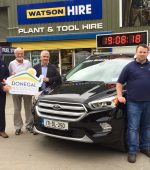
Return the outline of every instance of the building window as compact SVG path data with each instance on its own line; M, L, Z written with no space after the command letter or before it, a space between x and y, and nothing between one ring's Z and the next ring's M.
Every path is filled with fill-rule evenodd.
M76 65L82 62L84 59L90 55L91 55L91 48L82 48L80 49L75 49L75 65Z

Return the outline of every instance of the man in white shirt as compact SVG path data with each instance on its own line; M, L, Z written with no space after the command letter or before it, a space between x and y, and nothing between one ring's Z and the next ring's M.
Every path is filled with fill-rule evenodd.
M33 118L31 111L32 105L32 96L28 95L13 94L12 97L13 97L14 111L14 126L16 131L15 132L16 135L20 135L22 132L21 130L23 126L23 122L21 114L21 111L22 101L24 101L25 117L25 122L26 130L30 130ZM22 71L29 70L27 69L31 68L31 64L30 61L24 59L24 50L20 48L16 48L14 52L15 54L16 59L10 62L9 67L10 76L11 75L13 75Z

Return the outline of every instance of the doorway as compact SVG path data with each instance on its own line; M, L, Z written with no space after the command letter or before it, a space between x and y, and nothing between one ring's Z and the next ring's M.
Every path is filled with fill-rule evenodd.
M61 65L61 73L62 75L67 73L68 71L72 69L73 65L73 50L71 49L64 49L62 50L61 51L61 63L60 61Z

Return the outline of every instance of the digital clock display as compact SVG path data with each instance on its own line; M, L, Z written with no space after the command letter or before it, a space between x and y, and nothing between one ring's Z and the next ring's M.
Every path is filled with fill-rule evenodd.
M97 41L97 47L109 47L126 46L135 46L141 44L147 44L147 39L148 35L147 37L148 32L147 31L143 31L141 32L136 32L120 33L109 34L101 35L97 35L96 40L97 38L96 43Z

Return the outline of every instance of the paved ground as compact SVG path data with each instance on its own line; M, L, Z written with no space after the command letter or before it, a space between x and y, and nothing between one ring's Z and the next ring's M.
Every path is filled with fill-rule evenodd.
M101 147L97 145L79 143L62 140L55 139L47 137L40 135L35 136L29 133L24 130L23 134L19 136L14 136L13 117L13 111L12 100L10 96L7 97L7 107L6 112L7 126L6 130L10 137L8 139L4 139L0 137L0 170L150 170L150 159L144 155L140 153L138 154L137 161L135 164L128 163L126 160L126 153L119 152L114 150L109 150L111 149Z

